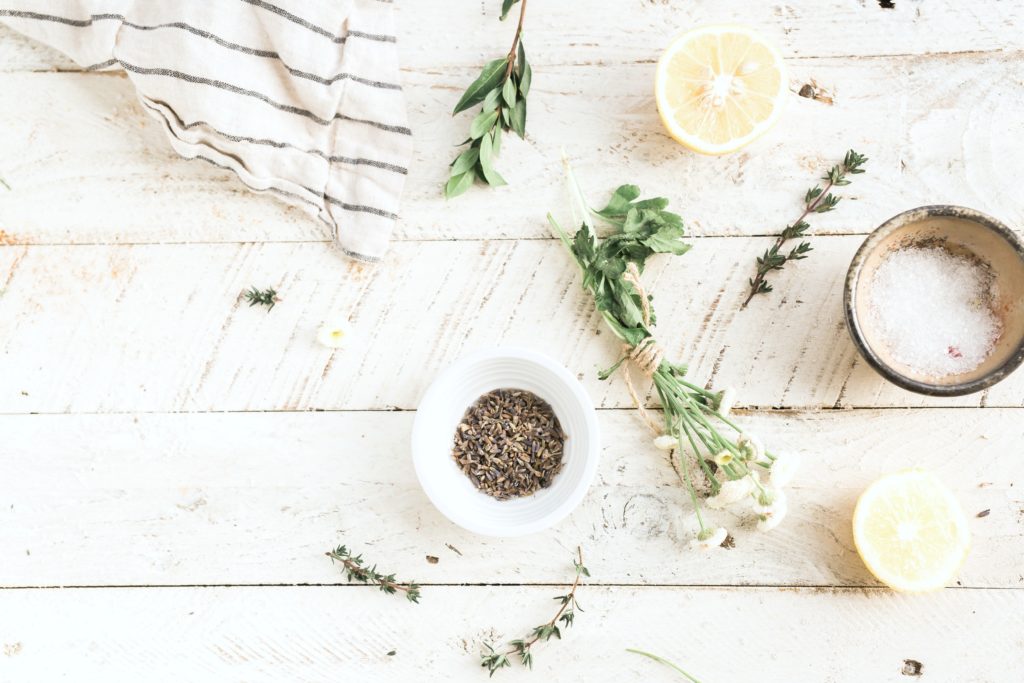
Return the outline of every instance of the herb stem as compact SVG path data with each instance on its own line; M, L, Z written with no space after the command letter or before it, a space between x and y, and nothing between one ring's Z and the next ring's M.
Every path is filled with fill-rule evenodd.
M340 546L334 550L325 552L326 556L342 564L348 580L378 586L383 593L391 594L402 591L410 602L418 602L420 595L420 586L414 582L404 584L395 580L394 574L385 575L377 572L376 566L366 567L361 555L354 555L344 546Z
M675 670L693 683L700 683L700 681L673 663L663 658L641 650L631 648L627 648L626 651L646 657Z
M505 76L503 80L507 80L510 77L515 64L516 54L523 29L527 4L527 0L521 0L520 5L520 12L512 46L507 55L507 64Z
M798 218L792 225L799 225L808 215L816 210L824 198L833 187L834 181L830 179L820 194L810 202L805 204L805 209ZM762 282L763 282L768 271L759 268L747 297L743 303L741 308L746 308L749 303L758 292ZM777 237L772 250L777 251L787 241L788 236L785 231Z

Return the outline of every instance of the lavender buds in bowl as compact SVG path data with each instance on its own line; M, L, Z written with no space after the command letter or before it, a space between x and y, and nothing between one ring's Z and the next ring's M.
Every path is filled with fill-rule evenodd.
M956 206L938 205L915 208L891 218L874 231L856 253L847 275L844 300L846 319L855 345L866 361L889 381L907 390L934 396L958 396L981 391L1006 377L1024 361L1024 245L1015 233L999 221L974 210Z
M443 372L432 384L420 402L413 429L412 452L417 478L431 502L449 519L469 531L489 536L517 536L545 530L568 515L583 499L596 473L601 449L595 409L582 386L564 367L542 354L518 348L494 348L468 356Z

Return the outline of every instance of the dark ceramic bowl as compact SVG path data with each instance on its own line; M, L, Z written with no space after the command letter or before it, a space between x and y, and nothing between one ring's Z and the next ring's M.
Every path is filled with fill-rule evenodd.
M844 302L846 319L854 344L865 360L887 380L907 390L933 396L959 396L981 391L1010 375L1024 360L1024 245L1019 237L1004 224L978 211L958 206L934 205L921 207L896 215L872 232L854 256L846 278ZM993 273L997 292L993 309L1002 321L1002 331L991 354L976 368L968 372L936 378L922 375L896 361L881 342L868 313L868 290L874 273L888 252L913 245L941 243L952 251L968 254L987 264Z

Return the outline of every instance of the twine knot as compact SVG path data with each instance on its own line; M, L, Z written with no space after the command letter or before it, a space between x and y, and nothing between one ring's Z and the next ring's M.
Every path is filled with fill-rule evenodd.
M649 378L653 376L660 366L665 354L665 350L655 338L649 337L636 346L631 348L627 345L625 349L630 361L642 372Z

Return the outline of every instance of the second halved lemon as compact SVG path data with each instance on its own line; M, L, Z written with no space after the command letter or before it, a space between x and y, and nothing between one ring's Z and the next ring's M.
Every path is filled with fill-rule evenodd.
M675 39L658 62L656 82L656 99L660 115L669 134L679 142L698 152L706 154L724 154L741 148L769 129L781 114L788 90L782 57L777 50L751 29L739 26L707 26L692 30Z
M941 588L953 580L967 554L970 538L967 518L957 500L935 475L919 470L910 470L883 477L868 487L858 500L853 517L853 534L857 550L868 569L885 584L899 591L920 592Z

